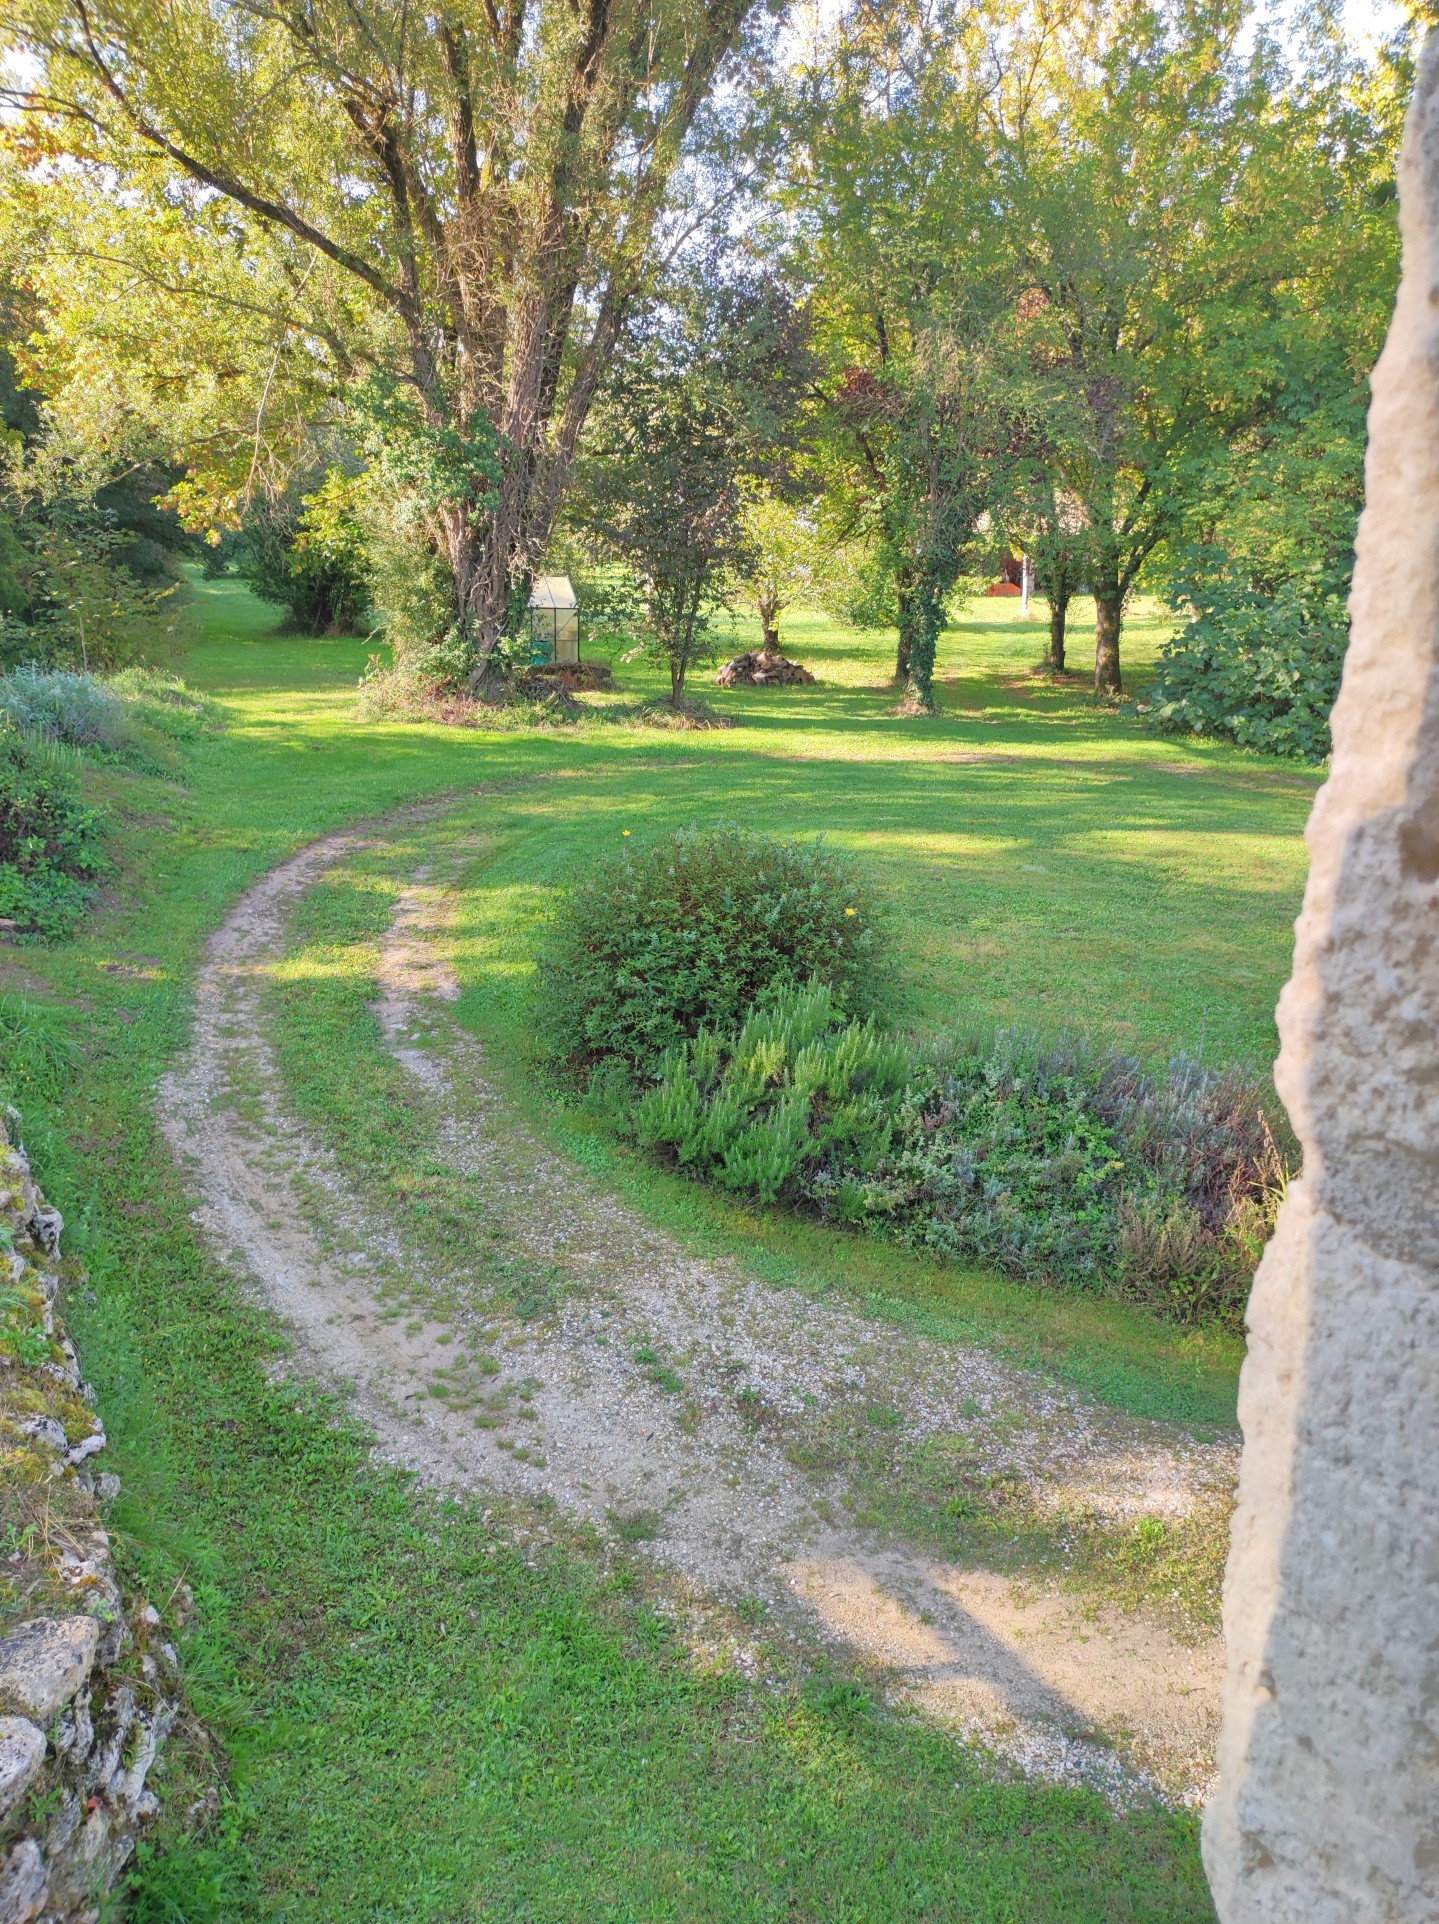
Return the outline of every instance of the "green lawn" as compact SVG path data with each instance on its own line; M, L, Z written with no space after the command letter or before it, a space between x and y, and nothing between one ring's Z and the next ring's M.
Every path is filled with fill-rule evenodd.
M775 1281L846 1294L945 1334L988 1340L1131 1408L1205 1424L1232 1420L1235 1344L1183 1336L1112 1305L1048 1296L723 1203L651 1171L525 1089L525 998L537 919L568 869L636 834L716 813L779 833L823 833L865 857L894 905L901 1019L919 1029L977 1016L1050 1028L1070 1025L1150 1051L1266 1061L1305 869L1301 832L1316 778L1216 745L1166 741L1028 673L1046 632L1009 602L982 603L942 637L939 718L894 720L884 641L796 617L786 642L822 676L817 688L718 694L741 728L684 734L614 727L495 734L354 719L366 644L273 637L271 612L223 581L196 585L202 635L183 672L220 701L227 727L191 755L185 785L101 772L95 783L120 813L106 906L74 945L13 951L0 985L73 1011L74 1071L27 1099L27 1133L96 1285L70 1306L126 1485L116 1518L131 1569L162 1596L187 1572L202 1605L186 1651L195 1701L225 1751L229 1799L219 1830L157 1877L148 1915L159 1917L164 1876L188 1918L525 1919L1185 1920L1209 1917L1189 1823L1153 1814L1118 1818L1086 1794L996 1784L946 1740L864 1708L836 1684L697 1674L640 1575L611 1569L557 1522L434 1504L377 1464L333 1412L270 1381L277 1336L200 1244L153 1124L153 1084L186 1035L190 976L205 939L244 884L325 828L448 789L494 836L462 899L463 1016L490 1041L516 1100L648 1212L704 1247L734 1248ZM1130 669L1153 655L1158 624L1133 624ZM228 1894L206 1900L201 1861L229 1876ZM652 674L620 668L628 690L657 687Z

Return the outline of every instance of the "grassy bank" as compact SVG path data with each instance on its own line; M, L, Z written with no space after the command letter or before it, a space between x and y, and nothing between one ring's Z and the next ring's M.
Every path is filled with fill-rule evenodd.
M1301 830L1313 779L1218 747L1161 742L1026 673L1042 633L1001 603L943 637L938 720L895 722L883 684L885 643L796 621L788 643L824 677L816 689L722 696L744 727L685 737L617 729L516 736L354 720L364 644L270 638L270 616L232 583L198 590L206 632L183 672L222 703L227 728L190 753L185 785L108 772L98 781L119 819L109 900L75 945L7 951L0 986L56 1013L75 1060L42 1090L20 1088L40 1175L60 1201L95 1288L70 1307L124 1477L116 1531L134 1576L162 1599L184 1574L200 1600L186 1655L197 1707L221 1743L230 1801L201 1848L162 1870L187 1917L624 1919L1198 1919L1209 1915L1189 1824L1160 1816L1116 1817L1086 1794L996 1784L944 1739L870 1710L845 1681L705 1673L637 1575L548 1518L434 1505L368 1456L337 1413L272 1380L277 1334L201 1245L153 1124L154 1083L185 1040L191 977L205 939L245 884L318 832L432 793L486 790L466 807L491 837L460 902L461 1015L486 1037L555 1139L700 1248L730 1248L778 1282L845 1294L948 1335L992 1342L1129 1407L1216 1425L1232 1416L1235 1346L1186 1338L1112 1306L1043 1295L737 1208L655 1173L523 1090L525 994L535 925L558 878L621 835L719 812L780 833L825 833L866 856L896 906L906 1022L926 1028L967 1016L1087 1029L1147 1050L1265 1058L1303 873Z

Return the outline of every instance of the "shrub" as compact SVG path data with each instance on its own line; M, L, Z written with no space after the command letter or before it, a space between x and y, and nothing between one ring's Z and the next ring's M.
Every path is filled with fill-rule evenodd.
M772 1201L791 1188L812 1192L814 1167L828 1162L858 1174L873 1169L892 1143L895 1100L913 1069L908 1051L878 1031L873 1019L847 1021L831 987L814 980L803 988L782 990L770 1006L756 1009L728 1044L708 1029L667 1057L659 1082L637 1104L632 1127L642 1144L671 1148L678 1162L730 1188Z
M0 712L20 734L92 752L161 773L166 743L192 739L201 731L207 716L207 704L175 677L153 669L132 667L102 681L91 675L29 662L0 676Z
M20 928L53 937L68 933L88 903L103 862L101 854L102 816L80 799L75 751L22 736L7 718L0 715L0 918Z
M19 732L79 747L97 747L114 751L133 746L133 730L120 697L88 674L27 663L0 677L0 709Z
M365 541L358 522L355 498L358 484L341 469L331 468L315 491L296 500L291 496L257 506L246 526L238 570L257 596L288 609L286 627L303 634L332 636L359 632L370 609Z
M1189 626L1165 645L1142 711L1157 730L1223 736L1243 746L1315 764L1330 753L1329 715L1337 694L1348 637L1347 609L1341 590L1323 578L1296 577L1265 594L1222 578L1209 584Z
M816 983L782 991L727 1037L707 1029L670 1051L653 1086L625 1111L623 1125L639 1142L727 1188L811 1209L825 1219L866 1227L951 1259L987 1261L1021 1278L1124 1294L1183 1323L1237 1322L1286 1178L1258 1085L1237 1073L1218 1074L1181 1057L1154 1075L1129 1058L1068 1044L1049 1047L1013 1032L957 1040L928 1057L906 1048L845 1011L831 991Z
M779 991L815 980L826 985L843 1015L867 1015L875 1004L879 935L871 894L847 862L819 843L785 843L731 826L676 832L600 866L568 891L557 915L541 966L542 1018L552 1052L583 1078L607 1061L648 1076L658 1072L667 1052L707 1028L717 1033L738 1029L754 1008Z

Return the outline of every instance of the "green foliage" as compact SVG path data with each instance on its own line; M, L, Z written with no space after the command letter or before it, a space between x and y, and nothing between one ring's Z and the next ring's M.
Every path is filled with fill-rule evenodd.
M7 717L0 717L0 917L23 930L54 937L69 933L89 902L95 879L104 866L100 848L104 818L80 798L75 751L23 737Z
M875 1002L880 940L871 893L850 865L819 843L785 842L727 825L700 830L681 830L595 868L568 890L551 929L541 967L544 1021L554 1054L583 1075L604 1064L652 1074L670 1049L706 1030L721 1032L741 1024L755 1005L783 988L817 979L831 991L836 1009L865 1014Z
M256 504L246 522L238 570L258 596L288 609L288 626L297 632L315 635L351 634L359 630L369 609L366 544L356 515L355 480L339 468L332 468L314 491L297 498L293 493Z
M103 681L91 675L29 663L0 676L0 712L22 736L64 745L154 772L163 772L168 744L194 739L205 725L206 704L177 678L135 666Z
M387 373L376 373L352 391L349 402L361 429L360 442L377 476L400 494L417 518L460 508L482 511L493 509L502 472L496 432L484 414L472 414L462 427L452 423L436 425L426 418L413 391L404 389Z
M1338 690L1349 633L1345 596L1329 580L1299 577L1285 582L1270 594L1228 579L1210 583L1190 622L1165 647L1142 709L1157 730L1226 737L1243 746L1311 763L1323 761L1330 752L1329 715Z
M659 1082L644 1095L634 1112L633 1133L642 1144L670 1148L678 1162L730 1189L773 1202L794 1183L804 1163L828 1156L855 1168L873 1168L889 1146L893 1099L907 1082L911 1066L907 1052L877 1029L873 1019L845 1021L832 989L816 980L802 988L780 989L769 1005L752 1013L729 1045L708 1029L666 1058Z
M11 536L0 544L0 592L8 605L0 605L0 669L31 661L105 671L160 659L176 647L181 622L173 599L178 584L161 570L142 581L124 559L132 545L110 511L101 510L84 490L47 492L29 485L10 493Z
M1256 1085L1178 1057L1161 1076L1146 1075L1133 1060L1065 1044L1050 1048L1015 1032L962 1040L927 1058L887 1038L869 1021L850 1019L822 983L782 991L727 1038L708 1030L668 1053L656 1082L628 1112L625 1126L637 1141L727 1189L812 1209L825 1219L877 1230L949 1259L985 1261L1028 1280L1123 1293L1184 1323L1236 1322L1286 1176Z
M24 584L24 552L11 518L0 508L0 626L7 617L22 617L30 608L30 596Z

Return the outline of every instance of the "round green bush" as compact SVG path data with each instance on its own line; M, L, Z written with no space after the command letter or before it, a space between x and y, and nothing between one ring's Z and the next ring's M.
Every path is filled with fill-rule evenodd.
M725 1032L743 1022L755 1005L782 989L818 979L829 987L838 1007L851 1016L868 1014L877 1000L880 938L873 896L851 864L819 842L782 841L730 826L678 830L652 843L632 847L578 879L563 896L541 963L542 1024L551 1053L582 1079L608 1061L650 1078L658 1074L666 1051L706 1029Z

